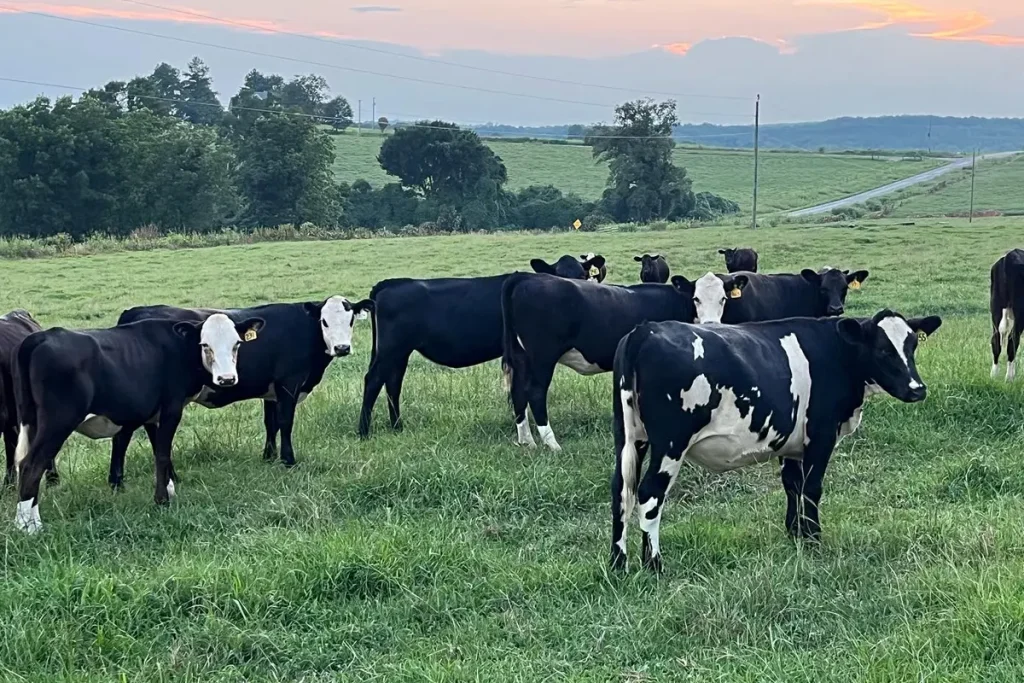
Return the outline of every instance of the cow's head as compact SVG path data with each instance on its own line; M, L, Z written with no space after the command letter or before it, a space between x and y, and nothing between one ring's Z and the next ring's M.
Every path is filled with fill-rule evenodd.
M745 248L738 249L728 248L718 250L724 256L727 271L731 273L744 270L756 270L756 262L757 254L753 249Z
M694 283L693 299L696 311L696 322L701 324L710 323L721 323L727 301L731 298L740 298L748 283L748 277L744 275L726 275L720 276L709 272Z
M634 261L641 263L641 267L640 278L641 282L651 283L664 282L658 275L657 266L659 262L664 263L667 269L667 262L658 254L644 254L641 256L634 256Z
M850 288L859 289L861 285L867 278L869 274L866 270L857 271L852 273L831 268L826 268L817 273L809 269L801 270L801 276L818 289L820 310L824 316L838 316L844 313L847 293Z
M591 253L580 256L581 265L590 280L595 280L600 283L605 279L607 273L605 257Z
M914 355L919 342L919 334L923 339L932 334L941 326L942 320L937 316L909 319L889 310L882 310L871 318L862 320L847 318L839 319L838 328L840 336L852 346L866 383L875 385L901 401L912 402L923 400L926 395L926 387L917 372Z
M203 367L210 373L214 385L221 387L231 387L238 383L237 356L240 345L245 341L253 340L266 323L260 318L251 318L235 324L226 314L218 313L210 316L203 321L184 321L174 324L174 330L178 335L188 340L197 342L200 347Z
M564 255L554 264L549 264L542 259L537 258L530 260L530 264L536 273L550 274L569 279L578 279L585 280L590 279L589 270L591 266L599 268L604 267L605 259L601 256L596 256L586 264L569 255Z
M320 303L308 302L304 304L305 311L318 323L323 338L326 354L333 357L343 357L349 355L351 351L353 329L355 320L365 318L373 308L373 301L368 299L354 304L342 296L333 296Z

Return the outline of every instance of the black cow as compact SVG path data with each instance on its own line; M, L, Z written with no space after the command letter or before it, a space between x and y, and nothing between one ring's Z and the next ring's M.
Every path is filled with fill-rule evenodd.
M0 430L2 430L6 455L6 470L4 484L13 482L15 451L18 437L19 425L12 378L12 364L17 348L25 338L42 328L27 311L20 309L9 312L0 318ZM48 472L48 482L55 483L55 474Z
M906 403L924 400L927 390L917 371L914 356L920 336L932 334L941 324L941 318L908 319L885 309L869 319L805 318L740 325L691 325L671 322L641 324L619 343L614 362L613 423L616 463L611 486L612 530L611 565L618 569L626 566L626 524L636 506L642 534L642 558L646 568L661 571L659 528L666 497L685 459L713 472L723 472L780 457L781 476L787 499L786 526L789 534L817 542L820 537L819 507L824 473L836 443L859 427L865 396L883 391ZM640 468L648 450L651 456L641 481Z
M265 321L255 317L237 323L218 313L201 322L162 320L148 320L108 329L73 331L57 327L29 335L18 348L13 374L20 427L16 455L19 478L19 498L15 526L31 534L42 530L38 506L40 480L70 435L76 431L94 439L113 437L123 431L145 427L153 448L156 468L155 500L160 505L174 495L174 472L171 456L172 442L186 404L207 385L232 386L240 382L235 360L244 335L262 330Z
M607 275L607 268L602 257L600 266L594 265L597 261L596 256L592 251L590 253L580 256L580 260L585 264L589 264L587 270L589 279L595 280L600 283L604 281Z
M1007 361L1005 381L1012 381L1015 376L1015 359L1024 325L1024 249L1013 249L995 262L991 269L990 308L993 327L991 342L993 357L991 375L994 379L998 374L998 366L1001 349L1005 345Z
M267 331L255 337L243 347L238 360L240 383L230 387L207 387L193 400L207 408L219 408L242 400L263 399L266 435L263 457L268 461L277 458L277 433L281 434L280 459L288 467L295 465L292 441L292 429L296 408L320 382L328 366L334 358L347 356L351 351L353 325L358 316L372 308L372 301L366 300L354 304L342 296L333 296L321 302L281 303L234 310L188 309L161 305L137 307L124 311L118 321L120 325L153 318L196 321L204 320L214 313L222 313L236 321L257 317L267 322ZM124 459L133 432L123 429L113 440L109 482L115 488L121 485Z
M401 426L400 399L402 384L410 356L415 350L434 363L453 368L464 368L500 358L502 350L501 287L512 273L487 277L423 279L390 279L381 281L372 288L370 298L376 306L371 316L373 326L373 343L370 366L365 377L363 400L358 432L365 438L369 433L373 407L382 388L386 388L391 427L398 430ZM532 259L531 265L535 271L578 280L587 280L590 267L604 267L605 259L599 255L582 262L566 254L552 266L539 259Z
M668 264L665 258L659 254L645 254L641 256L634 256L634 261L641 262L640 281L644 283L658 283L663 284L668 282L670 272Z
M719 249L720 254L724 255L727 271L731 273L744 271L747 272L757 272L758 266L758 254L753 248Z
M535 446L526 415L527 403L532 413L541 439L549 449L561 450L549 424L547 409L547 392L557 365L562 363L583 376L611 371L617 341L644 320L670 320L693 321L695 312L693 300L694 284L681 276L673 276L671 285L646 283L632 286L604 285L520 273L509 278L502 288L502 308L504 331L502 363L516 424L518 444Z
M806 268L799 274L760 274L749 272L720 275L717 280L706 276L698 281L695 297L698 322L713 322L736 323L776 320L791 317L821 317L842 315L845 310L845 301L849 289L859 289L870 273L865 270L852 272L826 268L818 273Z

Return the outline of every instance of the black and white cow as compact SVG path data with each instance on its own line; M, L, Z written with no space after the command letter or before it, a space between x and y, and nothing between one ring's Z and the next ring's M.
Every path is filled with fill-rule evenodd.
M376 306L371 316L373 326L373 344L370 366L365 377L363 400L359 423L359 434L364 437L369 434L373 408L382 388L386 388L391 427L398 430L401 425L400 394L410 356L415 350L434 363L452 368L469 367L499 358L502 352L501 288L512 273L488 277L421 279L390 279L381 281L372 288L370 298ZM537 273L547 273L576 280L588 280L591 268L603 269L606 260L599 254L581 262L566 254L552 266L539 259L533 259L530 264Z
M599 283L603 282L607 275L607 269L603 257L600 260L600 266L596 265L598 262L596 255L591 252L580 256L580 260L587 266L588 279L595 280Z
M868 277L868 270L852 272L826 268L818 272L806 268L799 274L763 274L744 272L718 276L718 282L706 276L698 281L695 297L698 322L742 323L775 320L791 317L821 317L842 315L845 310L845 302L849 289L858 289Z
M525 413L529 404L542 442L551 450L561 450L547 417L547 394L556 366L562 364L585 376L611 371L617 342L638 324L646 320L670 320L693 321L695 313L693 300L694 284L681 276L672 277L672 284L604 285L519 273L509 278L502 288L502 307L504 334L502 363L516 424L518 444L536 446ZM704 276L721 283L715 275Z
M237 322L217 313L200 322L164 320L149 320L107 329L72 331L58 327L34 333L19 346L13 372L20 427L15 459L19 473L19 499L15 520L16 527L32 534L42 529L38 505L40 480L72 433L76 431L94 439L111 438L123 431L144 427L152 443L156 468L155 501L161 505L174 495L174 472L171 456L172 442L186 404L206 386L230 387L240 383L236 360L244 335L262 330L265 321L257 317Z
M6 470L4 484L13 482L15 453L18 436L19 426L12 374L12 363L18 347L26 337L42 329L38 323L26 310L18 309L0 317L0 431L2 431L6 455ZM55 483L55 473L48 473L48 482Z
M758 254L753 248L719 249L720 254L724 255L727 271L731 273L744 271L747 272L757 272L758 266Z
M993 359L991 374L993 378L997 377L999 359L1002 347L1006 347L1006 381L1012 381L1015 376L1015 359L1024 325L1024 249L1013 249L995 262L991 269L990 306L993 328L991 340Z
M670 273L669 266L665 258L659 254L644 254L641 256L634 256L634 261L641 263L640 281L644 283L658 283L663 284L668 282Z
M277 434L281 435L280 460L289 467L295 464L292 430L296 408L318 385L332 359L350 355L354 321L373 307L369 299L354 303L341 296L332 296L321 302L280 303L230 310L180 308L162 305L136 307L122 312L118 325L154 318L184 321L203 321L213 314L221 313L236 321L255 317L266 321L267 329L246 343L239 354L238 365L241 381L229 387L208 386L193 400L206 408L219 408L242 400L262 399L266 434L263 456L267 461L277 458ZM133 433L126 429L113 438L109 482L115 488L121 485L125 455Z
M636 506L643 538L643 563L650 569L661 571L659 527L666 498L684 459L713 472L724 472L779 457L782 462L781 476L787 499L786 528L791 535L815 541L820 538L819 508L824 473L836 443L860 425L865 397L883 391L906 403L924 400L927 390L916 369L915 355L920 335L932 335L942 323L938 316L911 320L885 309L869 319L835 318L804 318L740 325L693 325L669 322L641 324L618 344L614 365L613 427L616 461L611 487L612 528L611 565L619 569L626 566L626 524ZM641 480L641 463L649 451L651 457Z

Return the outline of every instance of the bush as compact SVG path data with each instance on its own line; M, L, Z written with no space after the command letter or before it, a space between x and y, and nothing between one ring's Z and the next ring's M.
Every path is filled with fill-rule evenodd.
M653 232L659 232L668 230L670 224L666 221L658 221L651 223L648 227L648 229Z

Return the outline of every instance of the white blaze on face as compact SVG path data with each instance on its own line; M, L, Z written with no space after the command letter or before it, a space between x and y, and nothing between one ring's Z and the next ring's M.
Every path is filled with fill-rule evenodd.
M905 343L909 336L914 334L913 331L906 322L901 318L893 316L885 318L877 325L883 330L907 369L909 375L909 362L905 350ZM909 382L910 389L915 389L921 386L912 376Z
M701 324L710 323L720 323L722 319L726 302L726 294L723 281L714 274L709 272L696 281L693 300L696 308L696 321Z
M226 315L218 313L210 316L201 326L200 341L203 365L210 373L215 384L226 386L231 386L237 383L238 379L237 368L237 354L242 340L237 333L235 325Z
M321 310L320 324L325 346L325 354L332 356L346 355L351 351L353 325L355 315L351 303L342 296L334 296L326 300Z

